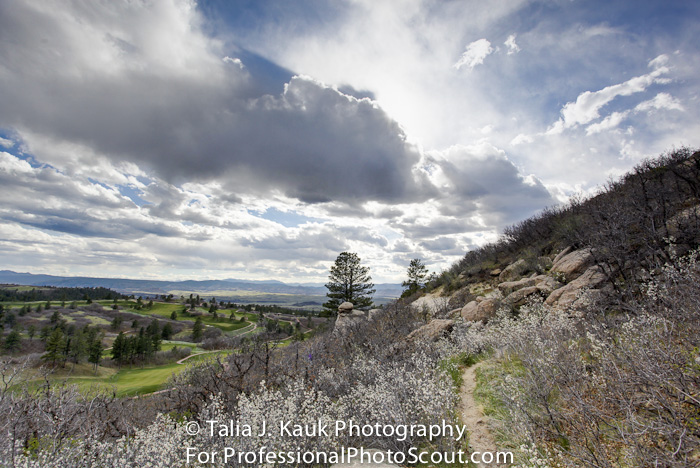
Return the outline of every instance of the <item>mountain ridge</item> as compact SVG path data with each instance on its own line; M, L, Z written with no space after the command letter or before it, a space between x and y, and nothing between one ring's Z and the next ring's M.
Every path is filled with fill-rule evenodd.
M231 278L220 280L183 280L179 281L157 280L148 280L121 278L109 278L82 276L64 276L18 272L10 270L0 270L0 283L17 284L29 286L86 287L105 287L124 294L168 295L173 291L186 291L206 295L210 292L233 291L258 292L265 294L276 294L314 296L325 296L327 291L324 286L311 283L300 284L296 283L291 284L276 280L242 280ZM395 298L401 294L402 288L400 284L384 283L375 285L377 298Z

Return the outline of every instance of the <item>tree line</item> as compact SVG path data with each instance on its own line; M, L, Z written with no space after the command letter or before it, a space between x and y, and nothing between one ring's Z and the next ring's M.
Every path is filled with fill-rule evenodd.
M0 302L14 302L59 301L98 300L127 299L126 296L110 289L102 287L60 287L44 286L22 291L18 289L21 286L11 285L5 285L0 288Z

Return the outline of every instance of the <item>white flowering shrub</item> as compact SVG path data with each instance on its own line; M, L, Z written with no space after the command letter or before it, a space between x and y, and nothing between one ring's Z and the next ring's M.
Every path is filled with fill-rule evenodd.
M522 309L518 317L502 313L485 327L467 329L458 340L468 350L492 349L498 357L498 371L492 375L489 392L504 410L497 413L503 420L500 428L510 442L526 444L529 448L522 453L521 466L594 466L617 467L640 466L695 466L700 458L700 371L700 269L694 253L651 274L643 294L608 308L590 302L584 314L574 316L536 303Z
M357 352L340 371L334 367L323 367L313 380L300 375L296 378L278 379L273 383L262 382L256 391L239 394L232 409L232 400L222 395L212 396L198 413L180 421L161 414L153 422L131 434L107 441L96 432L77 432L63 437L59 443L54 442L55 429L49 428L36 436L35 445L28 447L20 437L12 444L0 443L0 468L79 468L108 467L131 468L251 466L251 462L234 457L225 461L221 456L225 451L291 453L339 451L342 447L364 447L404 450L412 446L449 449L456 445L453 439L437 439L429 443L425 437L409 437L404 441L396 441L397 437L384 437L380 434L350 436L347 431L337 434L334 429L336 421L352 422L357 425L422 425L455 423L454 410L456 395L452 382L438 366L438 355L424 353L396 356L397 360L381 359ZM281 423L293 431L295 425L311 428L325 427L327 432L312 432L296 437L281 433ZM195 457L187 464L188 447L191 453L218 453L219 457L211 463L198 464ZM189 434L188 429L194 421L201 428L197 434ZM249 426L251 433L243 433L243 426ZM3 435L12 436L9 425ZM9 405L10 410L17 411L20 407ZM293 466L312 466L303 462ZM230 428L241 428L238 433Z

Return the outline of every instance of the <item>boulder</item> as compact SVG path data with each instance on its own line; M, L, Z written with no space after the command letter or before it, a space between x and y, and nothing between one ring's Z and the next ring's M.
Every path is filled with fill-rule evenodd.
M582 275L594 262L594 258L591 249L579 249L560 257L553 265L550 272L563 274L567 281L571 281Z
M368 313L368 320L371 321L375 320L383 311L383 309L370 309Z
M528 270L527 264L524 259L520 259L506 267L499 275L499 282L505 282L510 281L520 277Z
M473 322L480 321L486 321L495 316L497 310L501 303L497 299L491 298L486 298L480 302L472 301L464 306L462 309L461 314L464 320Z
M561 287L563 285L550 276L542 275L542 279L537 282L535 286L539 289L542 294L548 295L555 290Z
M510 294L505 298L504 297L503 303L510 305L514 307L519 307L523 305L527 302L527 298L535 294L540 295L540 289L536 286L530 286L528 287L522 288L515 291Z
M560 259L572 251L573 247L569 246L567 247L557 254L553 260L553 264L557 263Z
M529 278L525 278L515 281L511 281L500 283L497 287L505 297L517 290L521 289L525 287L535 286L537 284L539 276Z
M446 309L449 304L449 297L442 297L438 291L424 295L411 303L411 306L415 308L419 311L425 309L434 315Z
M471 301L464 306L461 311L461 314L464 319L468 321L475 321L474 316L475 318L478 308L478 304L476 300Z
M503 271L499 268L497 268L490 271L490 276L498 277L502 272Z
M546 275L533 275L533 276L516 281L500 283L497 287L505 297L516 291L525 288L535 286L546 295L550 293L562 285L551 277Z
M341 303L338 308L338 310L339 314L346 313L351 313L354 307L355 306L351 303L346 301L346 302Z
M436 341L451 334L455 321L446 319L434 319L427 324L411 332L405 339L409 341L415 340L424 341Z
M340 334L345 334L350 329L358 324L368 320L368 315L366 312L359 310L353 310L347 311L344 313L339 313L336 319L333 333Z
M576 301L581 290L586 289L593 289L605 282L607 277L600 266L595 265L586 269L584 273L577 278L566 285L553 291L547 298L545 302L546 304L558 307L563 309L572 306Z

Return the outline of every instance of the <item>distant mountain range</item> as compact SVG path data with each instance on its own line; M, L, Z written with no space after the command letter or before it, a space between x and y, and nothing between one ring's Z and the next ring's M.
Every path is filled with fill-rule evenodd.
M301 283L289 284L274 280L265 280L261 281L232 279L196 281L192 280L180 281L145 280L112 278L76 277L23 273L0 269L0 283L37 286L78 287L104 287L127 295L164 295L173 294L177 296L192 293L208 297L213 296L220 300L249 303L278 303L282 305L291 305L296 302L315 303L324 303L327 290L324 285L316 283ZM402 289L401 285L385 283L375 285L375 302L381 303L400 296Z

